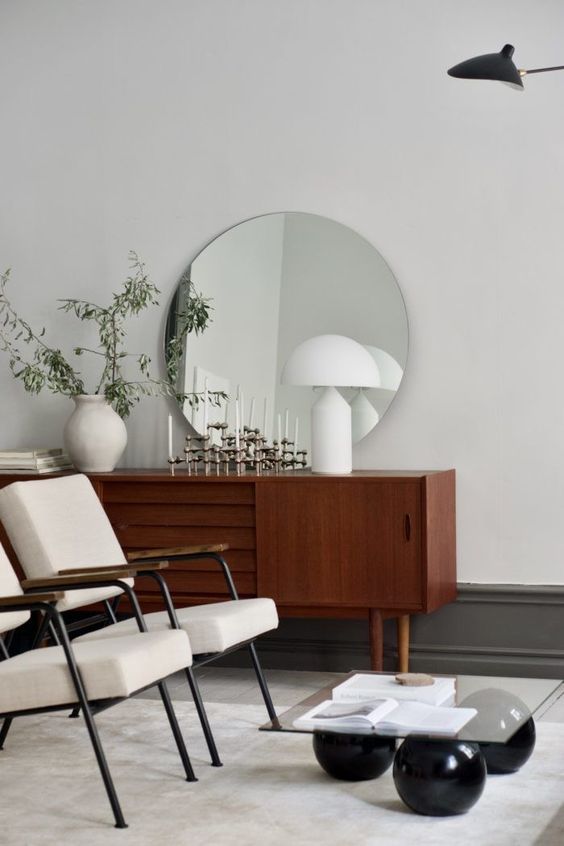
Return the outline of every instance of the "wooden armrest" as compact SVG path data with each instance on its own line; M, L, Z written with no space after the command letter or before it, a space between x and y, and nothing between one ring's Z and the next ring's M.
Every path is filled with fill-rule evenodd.
M50 592L48 593L33 594L33 596L27 595L21 595L5 597L0 597L0 606L9 606L11 607L28 606L33 602L56 602L64 597L64 592Z
M137 574L134 567L121 569L120 571L112 570L104 573L92 572L88 574L77 576L55 576L48 578L27 579L22 581L21 585L24 590L34 590L39 588L60 587L67 586L71 587L84 585L93 586L102 583L102 587L106 582L126 578L132 578Z
M58 571L57 576L98 574L102 576L109 572L113 574L122 572L133 573L139 573L168 568L169 564L168 561L159 561L157 562L140 563L133 565L127 565L93 566L86 568L65 569Z
M212 544L208 545L197 545L184 547L151 549L145 550L137 550L126 553L128 561L134 562L141 559L150 558L162 558L166 560L169 557L175 557L184 555L188 555L212 553L221 553L229 549L229 544Z

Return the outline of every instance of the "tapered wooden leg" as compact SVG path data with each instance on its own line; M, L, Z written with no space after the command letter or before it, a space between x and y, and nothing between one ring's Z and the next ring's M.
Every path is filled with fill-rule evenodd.
M397 634L398 656L398 668L399 672L409 672L409 650L410 628L410 615L402 615L397 618Z
M369 611L369 629L370 647L371 669L375 671L383 671L383 622L381 610L371 608Z

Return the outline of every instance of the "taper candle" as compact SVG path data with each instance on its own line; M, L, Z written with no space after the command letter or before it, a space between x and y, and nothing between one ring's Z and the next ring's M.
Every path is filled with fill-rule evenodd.
M168 455L171 460L173 458L172 435L172 416L170 413L168 416Z
M235 404L235 443L236 449L239 449L240 442L239 439L240 417L239 399L236 399Z
M254 416L255 398L253 397L252 396L250 404L249 419L249 429L253 429L254 420Z
M208 403L209 399L208 388L208 380L206 376L204 384L204 398L203 421L203 434L204 438L207 434L208 422Z
M295 421L294 432L294 455L296 455L298 444L299 419L296 415Z
M285 418L284 435L285 439L288 439L289 427L289 411L287 408L285 411Z

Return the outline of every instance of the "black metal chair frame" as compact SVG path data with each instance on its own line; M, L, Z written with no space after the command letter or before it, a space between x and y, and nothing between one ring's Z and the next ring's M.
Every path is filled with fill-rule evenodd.
M256 651L255 638L235 645L221 652L194 656L193 669L202 666L246 646L248 647L254 669L270 720L277 721L277 715L270 694L263 670ZM169 562L207 558L214 560L220 565L232 600L237 601L239 598L229 566L222 555L212 552L198 552L173 555L151 557L142 559L144 563L155 563L165 560ZM161 588L161 592L173 628L180 628L168 586L160 573L156 571L151 571L147 573L141 573L137 576L148 575L157 580ZM135 558L130 563L135 566Z
M209 752L212 766L221 767L222 763L216 745L196 678L193 670L247 646L269 718L273 723L277 723L277 715L270 694L265 676L257 654L254 639L241 642L223 651L193 656L193 663L191 667L186 667L185 672ZM137 559L137 563L146 564L175 561L192 560L206 558L216 561L221 567L232 600L240 600L238 595L230 569L223 556L217 553L209 552L186 553ZM136 578L148 577L157 582L172 628L181 629L168 585L160 572L155 570L137 572ZM56 585L58 590L77 589L76 585L66 585L60 581L62 577L56 576ZM37 642L45 635L49 622L44 620L36 638ZM123 588L130 587L119 581L105 582ZM135 569L136 559L132 559L129 564L131 569ZM141 614L137 598L134 593L137 612ZM113 618L108 614L110 625L115 621L115 612ZM72 716L78 716L78 709L74 709ZM131 587L127 592L131 602ZM96 569L92 567L90 572L95 573ZM52 631L52 635L56 638L56 633Z
M56 630L59 642L64 652L68 667L77 696L76 702L53 706L28 709L0 714L3 723L0 732L0 750L2 749L13 720L17 717L60 710L66 710L70 707L78 707L82 711L99 769L113 813L116 827L123 828L127 827L94 719L94 715L125 700L122 698L88 701L84 683L76 660L62 615L56 609L54 603L34 600L33 595L29 593L29 602L20 602L18 609L42 612ZM194 773L164 678L144 688L158 687L174 738L185 772L187 781L197 781ZM128 594L140 632L147 632L147 628L134 592L129 585L118 582ZM5 604L0 596L0 613L14 610L13 606ZM117 583L113 580L105 583L100 582L97 587ZM67 589L77 589L78 585L74 584Z

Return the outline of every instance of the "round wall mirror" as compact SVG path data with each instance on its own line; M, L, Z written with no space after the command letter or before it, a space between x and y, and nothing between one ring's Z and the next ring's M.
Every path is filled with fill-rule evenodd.
M208 423L228 421L231 430L235 425L235 396L240 395L241 425L262 429L269 440L281 433L292 440L297 428L299 449L310 449L310 408L316 398L315 388L282 385L280 379L282 368L296 346L307 339L324 333L348 336L365 346L375 360L380 374L380 387L339 388L352 407L353 442L357 442L371 430L387 411L398 389L406 365L408 348L408 324L404 301L394 275L379 252L359 234L336 221L308 213L287 212L270 214L244 221L218 236L199 253L182 275L170 306L166 327L165 348L168 369L178 392L203 394L206 386L219 404L209 407ZM203 432L205 413L201 402L196 408L187 401L182 403L183 414L198 434Z

